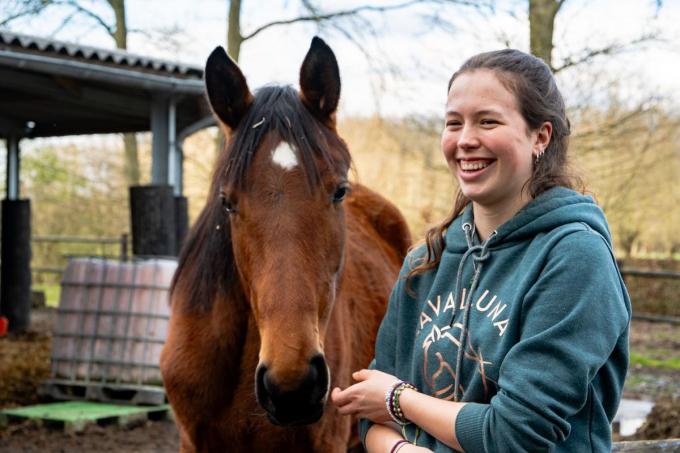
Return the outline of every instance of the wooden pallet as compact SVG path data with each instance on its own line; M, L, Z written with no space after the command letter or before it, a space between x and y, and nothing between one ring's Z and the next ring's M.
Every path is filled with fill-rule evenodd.
M158 386L144 386L128 384L119 384L88 382L71 381L55 379L50 379L40 385L38 392L41 396L48 396L56 400L62 400L97 401L115 404L119 403L135 405L161 405L167 403L164 387Z
M162 420L171 417L171 412L168 404L153 406L139 406L117 405L93 402L71 401L0 410L0 427L13 422L27 420L34 420L45 426L56 428L68 433L80 432L89 425L108 425L129 426L145 422L147 420Z

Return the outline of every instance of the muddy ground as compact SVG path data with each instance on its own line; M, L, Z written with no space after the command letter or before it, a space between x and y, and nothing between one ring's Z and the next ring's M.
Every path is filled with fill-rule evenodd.
M638 440L680 438L680 368L658 366L658 362L669 364L680 362L680 325L633 321L630 347L634 353L657 360L656 366L641 364L632 366L624 390L624 397L648 399L658 402L646 423L641 427L633 438ZM161 453L178 451L178 434L172 421L148 421L131 427L105 426L90 426L81 433L67 434L57 429L40 426L33 422L12 423L0 430L0 452L75 452ZM37 393L38 384L48 377L53 312L47 309L34 312L32 328L27 334L0 338L0 408L5 408L40 403Z

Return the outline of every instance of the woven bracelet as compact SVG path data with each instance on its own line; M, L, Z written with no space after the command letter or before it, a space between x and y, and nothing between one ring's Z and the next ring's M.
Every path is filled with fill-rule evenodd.
M402 424L401 419L396 416L394 409L394 390L404 382L400 380L394 383L386 392L385 396L386 408L388 413L393 421L398 424Z
M393 445L390 451L390 453L397 453L403 446L405 444L409 443L409 441L405 439L400 439Z
M409 423L409 421L405 417L399 403L399 398L401 394L405 389L409 389L416 390L415 386L409 383L402 381L400 381L393 386L389 400L390 400L390 404L388 406L388 411L392 419L397 423L403 426Z

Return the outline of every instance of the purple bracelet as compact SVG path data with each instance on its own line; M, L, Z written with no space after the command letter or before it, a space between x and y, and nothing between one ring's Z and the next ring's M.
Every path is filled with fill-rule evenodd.
M395 443L392 447L390 451L390 453L397 453L397 452L404 444L409 443L409 441L405 439L401 439Z
M399 386L404 383L404 381L398 380L388 389L385 396L386 408L388 413L394 422L398 424L402 424L402 420L397 417L394 411L394 390Z

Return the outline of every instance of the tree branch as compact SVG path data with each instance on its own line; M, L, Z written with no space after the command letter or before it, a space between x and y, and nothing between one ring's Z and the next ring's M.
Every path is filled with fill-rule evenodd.
M15 14L1 20L0 21L0 27L2 27L17 19L27 16L40 14L49 4L40 4L30 9L29 9L15 13Z
M114 37L115 33L115 29L107 23L98 15L88 9L83 7L74 0L69 0L62 2L53 2L54 5L60 3L69 6L73 8L78 12L87 16L99 23L107 32L110 36Z
M604 55L612 55L622 51L629 47L657 39L657 34L647 34L627 43L614 43L598 49L586 49L585 53L577 57L567 57L561 66L552 69L555 74L565 69L582 64L592 59L597 56Z
M252 32L242 37L244 41L254 37L261 32L272 27L282 25L287 25L300 22L319 22L335 18L355 15L364 12L384 12L394 10L407 8L416 4L425 3L423 0L412 0L396 4L383 6L366 5L346 10L342 10L324 14L314 13L308 15L304 15L289 19L270 22L259 27ZM303 4L309 11L317 11L317 9L306 0ZM462 1L457 3L474 3Z
M56 29L51 32L50 36L54 36L62 30L74 17L77 13L76 11L73 11L66 17Z

